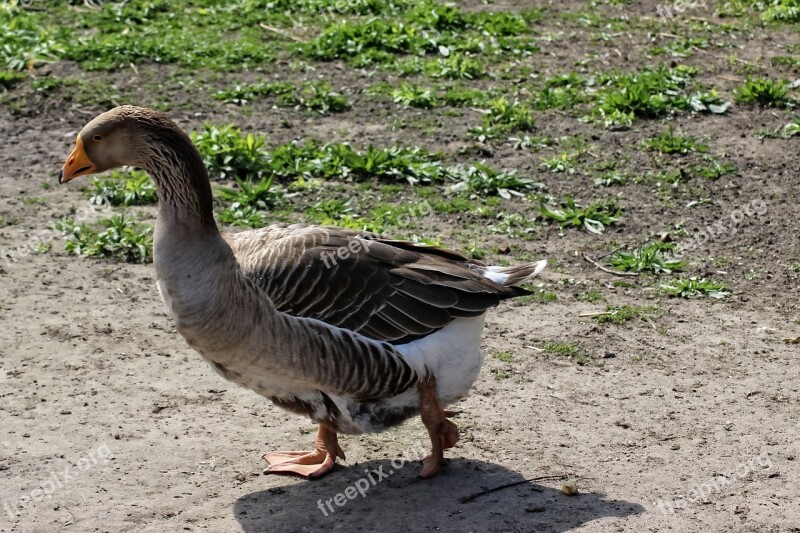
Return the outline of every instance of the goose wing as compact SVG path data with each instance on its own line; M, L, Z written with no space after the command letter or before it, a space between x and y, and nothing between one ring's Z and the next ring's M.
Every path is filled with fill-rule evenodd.
M490 267L449 250L402 241L386 239L377 234L330 227L302 225L279 225L226 237L244 273L266 292L278 309L292 316L311 318L381 341L403 344L432 333L459 317L479 316L503 299L529 293L516 285L537 274L544 266L543 262L508 268Z

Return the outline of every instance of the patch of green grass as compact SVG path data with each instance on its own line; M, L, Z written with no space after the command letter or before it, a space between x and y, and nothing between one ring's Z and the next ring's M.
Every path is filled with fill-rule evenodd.
M591 233L598 234L603 233L606 227L615 224L620 218L622 210L614 200L598 201L585 206L578 206L572 197L567 197L558 208L548 208L543 201L540 205L540 216L546 221L553 221L558 223L563 227L583 227Z
M800 58L792 56L773 56L770 61L772 66L781 67L785 67L795 71L800 70Z
M513 353L509 351L500 351L492 353L493 358L506 363L511 363L513 360Z
M639 246L629 251L616 251L609 259L609 264L614 267L623 271L636 272L668 273L681 270L687 263L683 260L675 258L667 254L674 249L676 245L668 243L655 242Z
M721 114L727 113L731 105L729 101L724 100L714 88L708 91L698 91L692 94L687 97L685 105L682 103L676 107L688 107L693 111L702 113Z
M761 19L767 22L800 22L800 2L797 0L751 0L749 3L754 7L763 11L761 15Z
M572 153L565 151L563 151L550 158L542 158L542 166L555 173L567 173L571 174L574 172L575 164L580 160L580 155L576 153Z
M463 61L467 54L532 53L538 49L530 36L530 22L538 18L538 13L532 10L520 13L476 11L462 11L455 7L430 0L420 0L416 2L399 2L403 7L395 10L391 17L375 17L337 22L326 27L318 37L298 47L306 57L323 61L348 60L357 66L394 65L401 56L420 57L437 54L446 63ZM455 73L463 72L464 68L458 65L451 65ZM450 57L463 58L450 61Z
M734 164L725 162L720 162L714 157L707 156L704 159L708 164L704 166L692 166L689 171L694 175L710 180L716 180L724 176L737 174L739 171L738 167Z
M501 96L488 102L488 108L484 114L481 127L470 129L470 133L482 142L494 138L499 135L516 132L531 132L535 130L535 121L530 109L525 105L517 101L512 102Z
M58 35L58 30L54 27L41 24L40 18L28 10L15 7L8 9L4 9L9 2L4 2L0 7L0 69L20 72L39 66L44 63L56 61L63 55L64 45ZM10 74L3 74L7 82L13 81L14 77Z
M404 83L391 92L392 100L405 106L417 108L428 109L432 108L436 106L436 97L432 89L413 84Z
M155 186L151 179L145 172L138 170L123 171L115 170L106 176L93 179L90 202L99 205L107 203L114 206L124 206L154 204L158 201Z
M477 58L461 54L451 54L446 57L429 61L425 63L423 70L427 75L434 78L454 79L461 79L470 80L484 78L487 74L487 67L485 63Z
M245 135L237 128L231 124L222 126L216 126L205 122L203 132L191 132L191 138L202 156L212 179L231 179L252 180L260 178L266 164L266 157L263 149L266 140L263 136L250 134Z
M686 109L688 105L686 94L690 78L696 74L696 69L689 67L680 67L670 68L662 65L654 69L645 69L636 73L604 75L599 78L600 89L598 93L598 101L597 114L603 117L632 117L649 119L663 117L672 109Z
M748 78L743 85L739 86L736 90L735 97L737 102L747 104L754 104L767 107L781 108L786 107L793 103L793 100L789 94L789 85L787 81L783 80L774 80L766 78Z
M21 200L22 200L23 204L28 205L43 205L47 203L45 198L34 196L23 196Z
M594 179L594 184L597 186L606 186L604 187L621 186L627 184L630 178L626 175L618 172L607 172Z
M65 234L65 248L68 253L86 257L106 257L132 263L146 263L152 261L152 247L153 243L152 228L134 222L119 214L106 219L99 220L97 225L105 229L96 229L84 224L77 224L73 221L65 220L56 224L56 228Z
M265 176L272 175L281 180L314 179L340 179L357 181L378 180L414 184L428 184L442 181L446 178L455 177L457 171L442 164L438 155L413 147L396 146L387 148L379 148L371 145L361 152L348 144L328 144L322 145L310 140L303 144L291 143L281 145L266 153L264 166L262 170Z
M275 206L283 200L283 194L273 187L273 176L262 178L256 181L245 181L240 179L236 179L237 188L222 187L217 189L217 195L222 199L233 204L237 204L243 207L251 207L262 210L266 210Z
M557 109L564 110L572 110L587 100L581 88L570 86L561 86L553 87L547 86L533 93L531 106L537 110Z
M220 223L227 225L240 227L259 228L268 225L268 215L264 210L252 205L245 205L238 202L233 202L227 207L218 212L218 216Z
M257 24L264 16L265 7L250 3L214 4L203 2L185 5L177 5L166 0L150 0L145 2L103 2L98 9L89 9L76 13L66 10L54 10L46 16L62 23L66 20L75 20L77 28L71 32L66 40L63 58L78 62L84 69L114 69L140 63L176 63L191 68L209 68L222 71L250 69L274 62L274 46L264 46L262 29Z
M658 308L651 306L632 306L627 304L620 306L607 306L604 314L594 316L593 319L600 323L608 323L620 325L638 318L643 319L658 312Z
M19 83L25 79L25 75L17 72L9 71L0 69L0 89L7 90L12 88Z
M533 237L536 231L536 227L535 220L521 213L497 213L495 221L488 225L488 230L493 233L504 235L512 239L529 239Z
M533 136L525 135L521 137L510 137L509 140L512 144L513 148L517 150L537 150L554 145L554 140L547 136Z
M704 38L685 37L677 39L671 42L666 46L657 46L652 48L647 52L651 55L668 55L674 57L680 57L682 58L691 56L697 48L703 49L708 47L708 40Z
M468 190L483 196L489 196L496 195L506 199L510 199L512 195L519 196L523 196L525 191L530 189L533 185L533 181L528 179L520 178L512 171L505 170L499 171L493 169L482 163L475 163L475 164L463 170L461 177Z
M491 372L495 379L499 381L507 379L512 376L512 371L505 369L491 369L490 373Z
M693 152L707 152L709 148L707 145L699 143L695 137L674 132L674 128L670 127L669 129L660 133L655 137L645 141L645 146L650 150L659 152L663 154L673 154L686 155Z
M347 97L339 93L331 91L330 83L324 81L319 81L315 82L306 82L293 92L284 94L278 97L277 104L280 107L293 107L317 112L321 114L343 112L350 109L351 105Z
M732 293L727 286L704 278L694 277L689 278L682 278L659 284L658 287L663 293L676 297L688 298L692 296L699 295L709 296L713 298L724 298Z
M784 138L789 138L800 134L800 115L795 115L790 122L785 125L782 130L781 135Z
M446 214L458 214L469 213L475 211L476 207L473 201L466 197L460 196L455 196L447 198L431 198L429 202L434 212Z
M493 98L494 90L483 90L459 85L446 88L439 98L442 104L454 107L476 106L483 107Z
M218 91L212 96L216 99L228 103L232 103L238 105L244 105L261 98L281 95L291 93L296 85L286 82L261 82L252 84L238 84L226 89Z
M351 106L347 97L331 90L330 82L314 80L296 84L281 82L246 84L239 84L229 89L219 91L213 95L215 99L239 105L243 105L259 99L275 96L277 97L275 104L279 107L292 107L302 110L314 111L323 114L347 111Z
M567 357L574 360L578 365L582 366L591 361L580 349L577 343L573 342L563 342L547 341L543 347L544 351L549 354L561 357Z
M585 292L574 295L578 301L585 301L591 303L601 303L606 301L605 295L601 291L594 289L592 289Z

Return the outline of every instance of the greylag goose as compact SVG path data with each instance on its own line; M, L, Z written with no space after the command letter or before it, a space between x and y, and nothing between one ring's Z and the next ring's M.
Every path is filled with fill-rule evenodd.
M488 266L448 250L385 238L376 234L316 225L278 225L222 236L214 220L210 182L203 160L187 135L175 123L157 112L134 106L121 106L97 116L78 133L75 147L59 173L59 183L122 166L137 166L148 172L156 185L159 202L154 244L154 261L159 291L180 335L224 378L255 391L280 407L309 417L319 426L314 450L268 453L266 473L291 473L314 479L333 469L336 458L345 458L336 435L378 432L419 414L431 438L432 452L424 460L420 476L427 478L440 471L444 449L455 446L459 431L443 408L465 397L478 375L482 362L480 344L486 311L505 299L529 293L519 286L541 273L547 261L510 267Z

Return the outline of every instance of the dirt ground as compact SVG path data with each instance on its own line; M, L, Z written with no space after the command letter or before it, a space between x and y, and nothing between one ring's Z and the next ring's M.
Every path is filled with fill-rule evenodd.
M418 419L383 434L341 438L348 459L320 481L261 475L265 451L308 448L314 439L314 425L220 379L178 336L157 293L153 266L125 264L68 256L58 235L51 250L0 263L0 532L122 531L297 532L335 531L556 532L576 531L775 532L800 531L799 449L800 395L799 347L783 339L800 336L800 276L789 267L800 262L800 162L797 140L755 139L754 129L781 126L788 114L740 107L725 117L677 116L673 122L684 131L703 138L713 153L724 154L740 168L739 175L696 185L708 190L711 201L686 211L689 189L674 192L674 203L663 203L646 187L625 187L625 220L599 237L542 225L534 238L517 243L530 255L555 260L542 279L558 300L545 303L505 303L488 315L485 352L512 351L512 365L489 357L473 393L456 407L462 435L442 475L427 481L416 479L428 437ZM434 111L405 110L361 92L368 76L321 64L313 74L351 88L355 106L345 114L319 117L256 105L248 111L214 102L197 86L182 96L179 83L161 68L142 67L137 72L103 74L145 101L152 97L142 80L164 79L161 97L196 106L176 105L169 114L188 130L207 120L236 123L245 130L268 133L271 144L309 137L383 146L401 142L458 154L468 124L476 122ZM103 109L59 100L57 94L44 101L31 94L23 114L0 108L0 216L10 222L0 229L0 249L17 251L33 237L48 240L50 224L89 203L77 182L58 188L55 176L82 125ZM673 229L677 220L694 233L755 200L767 206L761 215L749 217L730 234L713 238L692 252L691 274L710 276L731 285L735 294L725 299L674 299L658 294L651 281L607 275L581 259ZM643 123L628 131L610 132L547 111L537 116L538 130L552 136L585 135L604 157L626 156L632 169L653 167L637 143L663 129L663 123ZM546 173L536 156L504 145L493 148L490 164L541 180L555 197L582 188L581 177ZM661 311L648 322L602 326L586 315L605 308L574 297L590 289L602 291L608 304L656 305ZM430 215L421 222L425 231L455 248L464 247L452 236L466 227L495 248L509 239L486 233L468 215ZM755 32L737 49L747 61L759 62L797 35L779 34L764 38ZM683 62L705 66L704 74L729 96L737 74L729 62L698 55ZM544 49L542 72L569 71L570 55L590 40L579 33L568 49ZM584 365L543 352L546 341L576 341L590 361ZM598 60L601 67L635 69L617 51L645 45L634 38L611 45ZM438 133L419 128L393 129L390 122L401 114L410 120L430 117L439 122ZM73 64L46 67L63 76L78 72ZM579 494L567 497L561 485L575 481ZM526 204L512 199L509 209L525 212ZM511 371L511 379L496 379L496 369ZM481 491L535 478L488 494ZM139 208L152 224L154 208ZM271 76L299 76L286 70ZM43 202L24 202L32 194Z

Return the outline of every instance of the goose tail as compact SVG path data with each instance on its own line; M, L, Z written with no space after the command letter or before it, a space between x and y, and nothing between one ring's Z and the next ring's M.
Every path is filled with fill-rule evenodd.
M530 282L542 272L547 265L547 260L541 260L541 261L529 263L521 265L508 267L490 266L485 269L484 276L497 284L508 287L513 286L520 286Z

